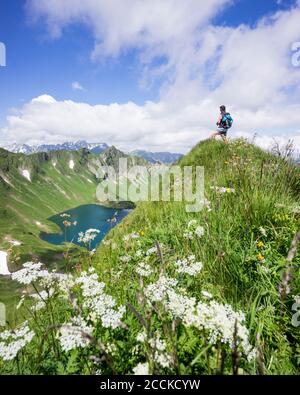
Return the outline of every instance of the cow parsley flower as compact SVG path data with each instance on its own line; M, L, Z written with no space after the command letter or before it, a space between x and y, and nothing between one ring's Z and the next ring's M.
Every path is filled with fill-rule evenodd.
M144 262L139 262L135 270L140 276L147 277L151 274L152 274L153 270L151 269L150 265Z
M213 295L212 297L212 294L204 290L202 292L203 297L204 297L208 299L212 299Z
M109 295L104 292L105 285L103 282L99 282L97 274L93 271L88 272L82 272L81 276L77 278L76 283L81 285L82 292L83 298L83 307L89 311L90 311L92 317L94 317L94 321L101 319L102 325L107 328L111 327L114 329L120 326L122 317L125 313L125 308L123 305L116 309L116 302L113 297Z
M17 271L13 273L12 274L12 279L15 280L21 284L29 285L33 282L37 281L39 279L49 276L49 272L46 270L41 270L42 264L43 263L41 263L28 262L23 264L23 269Z
M122 263L126 263L130 262L132 258L130 258L132 257L128 255L124 255L119 258L119 259Z
M100 232L99 230L95 229L89 229L85 232L81 232L77 235L79 235L78 240L79 243L88 244L92 242L97 236Z
M191 254L187 259L177 260L174 264L177 269L175 270L179 273L184 273L193 276L197 275L201 270L203 266L204 265L200 262L196 262L195 256Z
M202 302L198 302L194 309L185 311L187 312L183 320L187 326L194 326L201 330L207 330L210 343L214 344L218 341L228 344L231 348L234 343L235 324L237 327L237 341L240 346L249 359L253 358L253 348L249 342L249 332L247 328L244 324L245 320L245 316L241 311L235 312L231 306L227 304L220 304L213 300L206 303Z
M137 233L133 232L134 233L131 233L127 235L126 234L123 238L124 241L128 241L132 239L137 239L141 236Z
M5 361L13 360L17 356L18 352L26 346L31 341L35 334L34 332L30 330L30 329L26 320L19 329L12 330L8 330L0 333L0 357Z
M190 220L187 225L187 229L184 231L183 236L183 237L187 239L192 240L194 237L195 236L199 238L203 236L204 234L204 228L198 224L196 220Z
M186 296L176 292L174 290L170 290L167 292L167 296L164 305L167 311L169 311L174 317L182 319L184 318L188 311L194 310L196 304L196 300L195 298Z
M204 228L201 226L197 226L195 230L195 235L200 238L201 237L204 235Z
M145 292L146 297L148 297L151 302L162 301L165 297L166 296L168 291L173 289L177 284L177 280L172 278L170 278L162 274L161 274L157 282L151 284L146 287Z
M146 251L146 255L148 256L152 254L157 252L157 247L155 246L150 248Z
M133 374L136 375L149 375L149 365L146 361L146 363L139 363L133 370Z
M93 328L86 323L82 317L78 316L72 318L70 323L63 325L60 329L58 337L62 348L65 352L67 352L73 349L86 347L90 344Z
M146 341L147 337L147 335L144 329L142 332L139 332L136 338L137 341L142 343Z
M54 294L54 290L55 289L51 288L46 291L47 290L43 290L38 293L34 294L31 294L30 297L31 297L37 301L37 302L31 309L34 311L38 311L46 307L46 301Z
M149 339L148 340L145 331L143 331L137 335L137 341L143 343L147 341L152 350L153 356L154 361L160 365L165 368L169 367L172 360L171 356L167 353L166 348L166 342L162 339L161 338L160 334L157 332Z

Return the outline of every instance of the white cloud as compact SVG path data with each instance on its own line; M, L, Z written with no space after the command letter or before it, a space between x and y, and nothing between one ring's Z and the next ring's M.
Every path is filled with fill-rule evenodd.
M94 105L79 103L70 100L62 101L56 101L53 97L42 95L25 104L18 114L9 115L7 127L2 133L11 141L18 141L24 143L34 144L44 141L51 143L62 142L71 139L86 139L92 142L105 142L116 145L120 148L126 150L134 148L146 148L154 150L170 150L180 152L185 152L200 140L208 137L213 129L216 112L216 105L212 100L208 99L186 105L174 112L174 106L168 102L160 101L159 103L147 102L143 107L130 102L126 104ZM300 148L300 127L294 128L294 125L300 125L300 109L295 106L291 108L279 108L275 111L261 110L234 110L234 126L230 135L250 137L255 133L259 135L257 141L264 146L273 143L272 136L280 136L281 139L292 135L299 150ZM281 132L282 128L291 131L284 136Z
M283 138L293 137L299 146L300 110L298 103L300 91L300 68L291 67L291 44L300 39L300 2L288 11L282 11L262 19L253 27L244 25L233 27L216 26L213 22L214 17L233 2L229 0L209 0L201 3L197 0L84 0L29 0L28 9L33 19L43 18L51 35L58 39L67 25L81 22L89 27L94 37L94 46L91 50L91 57L93 61L120 56L129 49L137 49L142 71L140 77L145 86L158 78L161 83L160 100L156 103L149 102L142 106L131 103L92 106L88 104L69 101L57 102L45 95L24 105L19 114L9 116L5 132L10 140L36 141L47 139L53 141L80 138L117 144L123 148L141 147L185 151L200 139L207 137L214 125L217 110L220 104L227 104L235 119L232 134L243 135L261 134L261 144L267 144L274 135Z
M77 81L73 81L71 84L72 89L76 91L76 90L83 91L84 89L82 85Z

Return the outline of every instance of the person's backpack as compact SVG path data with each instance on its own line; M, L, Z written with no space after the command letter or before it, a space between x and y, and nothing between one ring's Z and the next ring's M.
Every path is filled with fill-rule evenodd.
M222 126L226 128L227 129L231 128L232 124L233 124L233 120L230 114L231 113L226 113L223 117L221 122Z

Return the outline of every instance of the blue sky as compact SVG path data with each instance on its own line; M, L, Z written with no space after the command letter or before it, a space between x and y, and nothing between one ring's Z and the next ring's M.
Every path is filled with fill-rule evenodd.
M199 38L197 45L208 40L212 52L202 65L191 59L191 65L186 65L188 58L183 58L182 51L177 43L184 38L190 40L191 31L188 26L172 41L164 30L163 21L155 24L152 19L138 31L123 39L126 28L126 12L123 19L121 13L106 22L107 15L112 15L109 2L100 0L107 12L104 16L98 6L81 5L77 0L65 0L65 3L78 8L76 16L72 18L52 0L36 0L20 1L0 0L0 41L7 46L7 67L0 67L0 125L3 129L0 138L4 139L6 133L11 133L11 140L20 135L13 128L21 124L27 125L26 115L18 115L11 124L5 120L8 114L14 115L33 99L45 95L52 97L59 103L69 100L75 103L87 103L93 111L96 104L103 104L110 111L112 103L118 103L120 111L124 113L128 102L134 103L138 111L147 111L141 119L151 117L155 120L160 110L156 108L154 116L146 104L150 102L170 109L178 96L182 96L181 109L200 104L209 99L213 103L229 102L235 109L239 104L245 108L248 97L233 98L228 94L226 86L226 56L222 63L216 63L217 46L213 54L214 41L219 40L223 46L222 34L230 40L234 40L234 32L239 30L243 23L253 36L258 22L263 16L270 16L279 11L289 13L296 2L291 0L210 0L206 3L214 3L204 16L199 12L199 19L194 21L195 28L205 31ZM207 73L207 64L214 64L214 70L222 70L222 90L216 90L218 78L213 74L211 82L204 83L199 76ZM201 1L187 0L187 9L180 5L183 17L187 16L193 17L194 9ZM125 23L117 44L111 42L114 32L120 26L120 21ZM113 125L106 138L121 139L119 130ZM49 140L56 138L63 139L62 131L46 130L49 135ZM20 139L24 141L34 141L38 139L37 135L29 132ZM92 51L99 44L105 56L95 56L92 61ZM210 39L207 32L217 27L220 31L215 39ZM74 127L74 138L84 137L83 124L81 133ZM185 129L183 125L174 127L180 136L184 135ZM84 89L75 91L71 85L76 80ZM288 92L295 89L295 79L285 87ZM132 141L141 133L146 133L143 128L132 133ZM278 92L284 88L275 81L271 81ZM151 145L151 136L145 136L144 144ZM129 6L136 7L136 0L126 0ZM53 39L53 31L59 26L59 34ZM183 149L187 149L194 141L192 137ZM99 12L99 20L93 19L93 12ZM145 33L145 45L140 37L144 29ZM190 78L191 69L197 78ZM262 104L268 101L268 91ZM96 137L91 131L90 136L94 141ZM250 99L252 110L258 112L255 108ZM162 38L158 37L161 29L156 26L161 26ZM158 2L157 9L159 14L161 6ZM45 127L37 124L34 129ZM293 130L293 126L287 125L288 130ZM160 143L164 145L169 144L167 140ZM190 52L195 54L196 45ZM174 23L174 32L179 27ZM106 24L108 25L102 29L101 23ZM159 140L153 146L160 146ZM42 100L44 106L48 100ZM244 127L243 133L249 133ZM71 129L66 136L72 134ZM161 68L167 63L166 69ZM134 121L127 122L130 126ZM147 60L140 60L144 56Z
M79 24L67 28L62 39L54 40L48 37L42 23L32 24L25 10L26 1L18 0L0 0L0 41L5 43L7 51L7 68L0 68L0 126L4 121L8 110L13 107L18 107L23 103L46 92L58 99L71 99L77 101L84 101L92 104L117 102L122 103L131 100L137 103L141 104L156 97L155 92L151 91L144 91L139 89L137 67L134 54L129 54L120 59L112 60L103 64L95 63L90 60L90 51L93 45L93 39L88 29ZM74 91L71 87L72 81L79 81L85 89L84 91Z

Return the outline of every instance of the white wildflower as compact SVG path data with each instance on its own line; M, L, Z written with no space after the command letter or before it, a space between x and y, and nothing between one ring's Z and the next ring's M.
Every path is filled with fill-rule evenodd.
M253 348L249 342L249 332L244 324L245 320L245 315L241 312L235 312L229 304L220 304L214 301L206 303L199 302L194 310L188 310L183 320L187 326L194 326L201 330L206 330L208 333L210 343L214 344L218 341L228 344L231 348L234 342L235 324L237 324L237 341L240 346L249 359L255 354L252 353Z
M133 233L135 232L131 233L127 235L126 234L123 238L124 241L128 241L132 239L138 239L140 237L138 233Z
M149 375L149 366L147 362L145 363L139 363L133 370L133 374L136 375Z
M141 250L137 250L135 254L135 256L139 258L143 256L143 251Z
M136 338L137 341L142 343L146 341L147 337L147 335L144 329L142 332L139 332Z
M293 295L293 300L294 298L295 303L300 304L300 295Z
M193 232L191 231L186 231L183 233L183 237L186 239L192 240L193 238Z
M131 258L132 260L131 256L127 255L124 255L119 258L119 259L122 263L126 263L130 262Z
M146 287L145 292L146 297L148 297L151 302L162 301L166 296L168 291L173 289L173 287L177 285L177 280L172 278L170 278L162 274L161 274L157 282L151 284Z
M144 262L139 262L135 270L140 276L147 277L151 274L152 274L153 270L151 269L150 265Z
M196 304L196 299L192 297L192 298L189 297L178 293L173 290L169 290L167 294L166 300L164 305L165 305L166 310L168 311L175 317L183 319L187 313L187 311L190 311L194 309Z
M157 247L155 246L151 248L146 251L146 255L148 256L153 254L157 252Z
M264 229L261 225L259 228L260 233L265 237L267 236L267 231L266 233L265 227Z
M186 259L178 260L173 264L175 265L177 269L175 270L179 273L184 273L193 276L197 275L201 270L203 266L204 265L200 262L196 262L195 257L193 254Z
M55 289L51 288L46 291L47 290L43 290L38 293L32 294L29 296L31 297L37 301L37 302L31 309L34 311L38 311L46 307L46 301L54 294L54 290Z
M204 234L204 229L202 226L198 225L196 220L191 220L188 222L187 229L184 231L183 236L185 238L191 240L196 236L199 238L203 236Z
M93 315L95 321L101 318L102 325L107 328L110 327L114 329L121 325L121 320L126 310L124 306L120 306L119 308L116 308L116 302L113 297L109 295L104 292L105 285L103 282L99 282L97 274L93 272L89 273L83 271L81 275L76 281L76 283L81 285L82 292L83 298L83 307L90 311Z
M8 330L0 333L0 356L4 361L8 361L13 359L17 356L18 352L26 346L31 341L35 334L28 326L28 322L26 320L19 329L13 330Z
M195 232L196 236L200 238L201 237L204 235L204 228L201 226L197 226L195 230Z
M94 240L100 232L99 230L95 229L89 229L85 232L80 232L78 235L78 241L79 243L88 244Z
M204 297L208 299L212 299L213 295L212 297L212 294L204 290L202 292L203 297Z
M71 323L63 325L60 329L59 334L59 339L62 349L67 352L73 349L86 347L90 344L93 328L86 323L82 317L78 316L71 319Z
M21 284L23 284L28 285L37 280L45 277L49 276L49 272L46 270L41 270L42 264L43 263L41 263L28 262L23 264L23 269L17 271L13 273L12 274L12 279L15 280Z
M160 365L165 368L169 367L172 361L172 360L171 356L167 353L166 348L166 342L162 339L161 338L159 333L155 333L155 335L149 340L149 344L153 351L153 355L154 361Z

